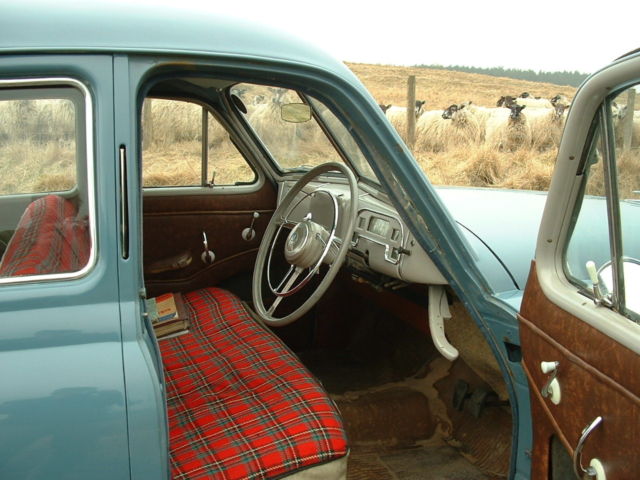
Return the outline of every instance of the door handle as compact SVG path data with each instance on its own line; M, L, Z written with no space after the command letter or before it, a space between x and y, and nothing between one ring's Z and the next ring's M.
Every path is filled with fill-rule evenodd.
M213 251L209 249L208 241L207 238L206 234L203 230L202 232L203 238L203 244L204 250L202 254L201 255L201 259L203 263L208 264L213 264L213 263L215 259L215 255Z
M603 466L599 459L594 458L590 461L590 465L585 468L582 465L582 451L588 437L603 421L602 417L598 416L589 424L583 430L573 455L573 464L574 472L577 478L583 480L586 478L597 480L606 480L606 474Z
M557 378L559 366L560 365L558 361L546 362L548 361L542 361L540 365L541 371L545 374L551 374L551 375L541 390L541 395L545 398L549 398L556 406L561 402L561 393L560 384Z

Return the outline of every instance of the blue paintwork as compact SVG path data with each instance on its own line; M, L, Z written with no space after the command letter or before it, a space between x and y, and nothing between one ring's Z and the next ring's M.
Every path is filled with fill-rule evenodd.
M279 77L324 101L342 120L351 125L361 147L402 216L479 325L500 363L510 392L514 423L512 478L528 477L531 434L527 383L519 363L509 361L504 341L519 345L515 313L516 297L504 277L485 277L479 257L492 261L472 237L462 232L366 89L342 63L297 40L245 23L162 8L94 6L88 3L68 9L57 5L30 9L21 4L3 5L0 21L0 74L5 76L70 75L82 79L96 97L96 134L99 246L98 266L85 278L68 282L3 286L0 290L2 333L0 348L0 478L168 478L162 375L156 347L142 318L138 290L142 284L140 251L133 247L128 259L123 259L117 241L118 214L116 145L129 145L129 158L137 158L136 126L138 86L149 73L169 63L189 71L194 61L215 68L217 75L242 75L242 80L272 82ZM137 165L129 162L131 246L140 245ZM475 234L484 235L478 224L456 213L456 218ZM456 201L450 197L449 209L456 211Z
M0 478L128 478L129 468L126 411L127 403L123 376L122 347L118 298L118 271L112 255L115 251L112 230L115 221L112 190L100 189L97 198L98 237L101 253L90 275L77 280L27 284L3 285L0 289L0 321L2 328L0 345ZM96 132L96 154L106 158L113 158L113 134L108 125L113 125L112 92L112 67L109 57L79 56L73 59L53 55L45 57L0 58L0 76L65 75L80 76L93 85L94 100L104 126ZM114 177L113 165L105 162L97 165L98 174L107 186Z
M0 52L8 53L21 52L116 52L129 53L221 56L231 58L253 60L262 59L309 66L317 66L346 78L355 79L353 73L341 62L337 61L323 51L299 38L289 36L265 26L235 19L217 17L209 13L190 10L186 7L168 8L159 6L147 7L133 4L126 6L95 2L81 4L41 7L38 12L25 7L25 3L5 4L2 8L0 39Z
M457 222L470 230L481 239L500 259L516 283L516 289L524 290L529 272L530 263L534 256L537 234L547 196L545 192L481 188L439 187L436 190ZM502 271L481 268L490 283L496 283L497 278L503 275ZM514 288L513 282L506 288L493 288L497 293ZM481 257L492 255L488 248L478 252Z

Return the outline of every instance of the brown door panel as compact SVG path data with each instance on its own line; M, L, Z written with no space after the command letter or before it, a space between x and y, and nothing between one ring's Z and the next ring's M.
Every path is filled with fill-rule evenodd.
M165 291L187 291L206 286L214 285L233 275L252 270L262 236L276 206L276 190L268 183L260 191L243 195L216 195L145 197L143 226L144 240L145 281L149 296ZM148 266L187 250L191 254L192 262L183 268L153 274L148 271ZM215 255L214 264L205 264L200 257L204 251L202 231L206 232L209 248ZM253 224L257 235L250 241L245 241L241 236L243 229L250 226L255 211L261 215Z
M598 416L603 416L603 421L587 439L582 455L583 465L587 466L591 458L597 457L604 465L608 480L637 478L640 462L638 455L640 415L640 403L637 374L640 363L637 355L579 319L551 303L542 293L533 264L519 319L524 368L530 382L532 407L534 446L531 479L551 479L549 453L552 435L556 436L571 455L577 445L582 430ZM560 363L557 377L561 390L561 401L557 406L540 394L550 375L542 373L540 366L541 361L556 361Z

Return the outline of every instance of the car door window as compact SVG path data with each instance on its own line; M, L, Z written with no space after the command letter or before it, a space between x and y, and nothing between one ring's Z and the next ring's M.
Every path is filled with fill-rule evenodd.
M213 115L204 106L191 102L167 99L146 98L144 103L142 117L143 159L143 187L205 186L249 184L256 181L256 174L232 142L227 131Z
M40 281L43 275L67 277L86 270L92 257L92 238L91 203L92 199L90 150L88 144L92 132L87 126L89 95L84 87L69 79L48 80L35 80L8 82L0 90L0 256L0 279L3 283L29 279L36 275Z
M636 114L635 99L636 90L633 86L609 98L600 110L592 130L592 140L583 160L583 181L581 197L574 220L570 238L565 253L565 268L569 279L580 287L582 291L600 303L608 306L636 320L640 311L640 302L636 293L640 287L640 225L635 220L640 212L640 132L640 117ZM598 274L589 273L590 268Z

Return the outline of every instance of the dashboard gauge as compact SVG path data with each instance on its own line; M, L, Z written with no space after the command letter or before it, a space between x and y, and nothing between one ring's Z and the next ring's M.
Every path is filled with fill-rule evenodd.
M370 232L380 236L386 238L389 231L390 225L388 221L381 218L372 216L370 219L369 224L367 230Z

